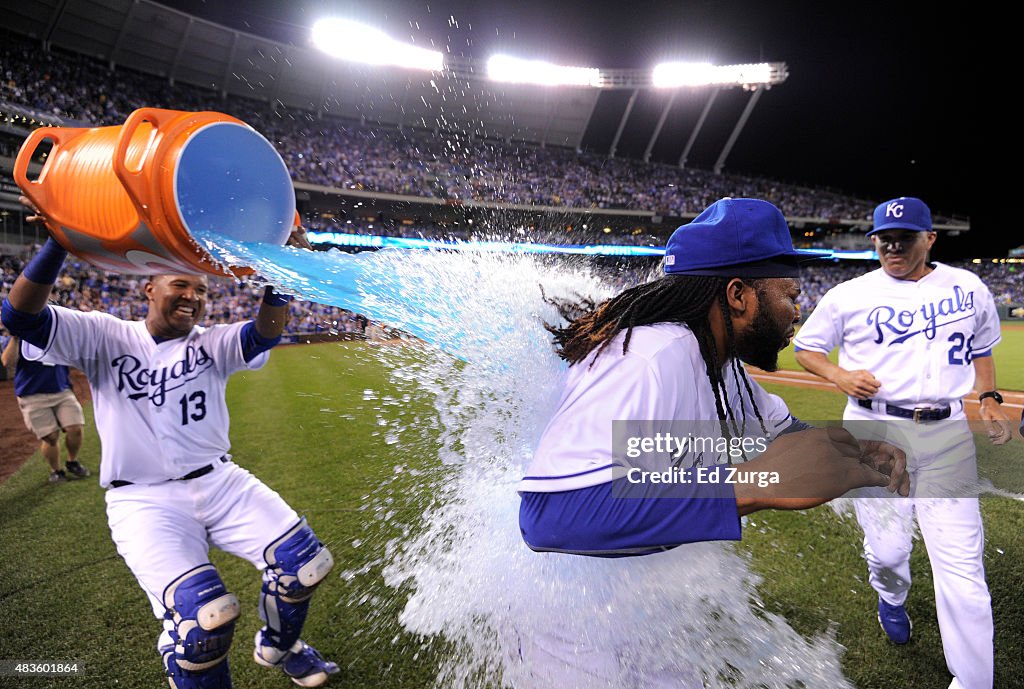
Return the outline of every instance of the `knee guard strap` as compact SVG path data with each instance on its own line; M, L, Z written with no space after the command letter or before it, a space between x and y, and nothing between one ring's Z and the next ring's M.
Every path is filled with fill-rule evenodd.
M173 629L168 632L174 642L173 660L176 667L191 673L207 671L225 661L233 636L236 621L240 614L239 600L232 594L228 593L213 564L207 564L186 572L173 581L164 591L163 601L166 608L165 617L173 623Z
M232 681L228 662L226 660L206 670L199 672L191 672L182 668L178 663L173 650L166 650L163 655L163 659L170 687L174 689L233 689Z
M273 542L265 549L264 558L268 565L263 574L260 601L260 616L267 624L262 632L261 643L287 650L298 640L308 611L309 600L316 588L332 569L334 562L330 551L320 543L304 518L299 523Z

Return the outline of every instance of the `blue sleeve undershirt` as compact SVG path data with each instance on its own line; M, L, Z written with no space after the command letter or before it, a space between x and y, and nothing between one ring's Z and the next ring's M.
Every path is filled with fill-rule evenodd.
M246 363L251 362L255 357L264 352L268 351L279 343L283 339L279 336L272 338L266 338L260 335L257 330L254 321L249 321L243 327L240 334L243 356Z
M45 349L49 339L53 318L50 308L44 308L39 314L31 314L20 311L11 306L9 300L5 297L0 308L0 319L9 331L23 340L41 349Z

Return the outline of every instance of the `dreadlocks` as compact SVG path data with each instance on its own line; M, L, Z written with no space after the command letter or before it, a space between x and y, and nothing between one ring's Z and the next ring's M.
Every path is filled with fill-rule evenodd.
M545 328L553 335L558 355L572 365L581 363L594 351L600 354L620 331L626 330L621 353L627 352L634 327L665 322L686 324L696 338L714 394L718 416L723 425L728 421L732 422L735 433L737 421L730 404L708 315L713 304L717 303L724 318L729 354L733 354L734 336L725 289L730 279L716 276L668 275L654 281L633 287L599 304L588 298L576 302L544 296L546 302L556 307L568 324L560 327L545 323ZM749 381L742 366L733 356L734 374L742 382L763 430L767 432L760 412L753 398ZM761 299L762 287L759 280L751 280L747 283L754 287Z

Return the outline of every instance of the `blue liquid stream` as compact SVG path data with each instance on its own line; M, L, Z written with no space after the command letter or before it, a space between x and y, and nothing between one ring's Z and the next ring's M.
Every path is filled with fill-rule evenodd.
M337 250L312 251L263 243L242 242L212 233L197 233L197 238L219 264L249 267L278 290L304 300L347 309L399 329L460 358L467 358L467 351L482 341L494 338L499 333L460 330L458 313L466 308L465 292L453 288L448 279L442 282L423 279L430 276L429 264L423 263L446 252L395 249L349 254ZM419 280L402 270L403 264L409 261L418 261Z

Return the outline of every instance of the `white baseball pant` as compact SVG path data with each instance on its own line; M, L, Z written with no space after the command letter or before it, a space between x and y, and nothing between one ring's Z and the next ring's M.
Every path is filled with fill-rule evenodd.
M937 617L948 669L954 676L949 689L992 689L994 678L993 623L990 597L983 564L984 530L977 496L977 471L974 439L960 403L954 403L950 419L920 424L886 415L850 403L844 413L844 424L856 437L883 439L904 449L911 478L910 498L895 497L881 489L869 489L858 494L874 496L854 500L857 517L865 535L864 548L871 584L882 599L893 606L905 603L911 584L910 560L915 517L932 566ZM940 497L954 495L969 497Z
M154 484L138 484L112 488L106 492L108 523L117 549L149 598L155 616L163 620L165 609L162 598L165 587L182 574L209 561L210 545L249 561L260 571L268 566L263 556L265 547L299 521L297 513L276 493L245 469L231 462L213 461L214 469L206 475L186 481L177 480ZM158 648L169 641L166 630L158 642Z

